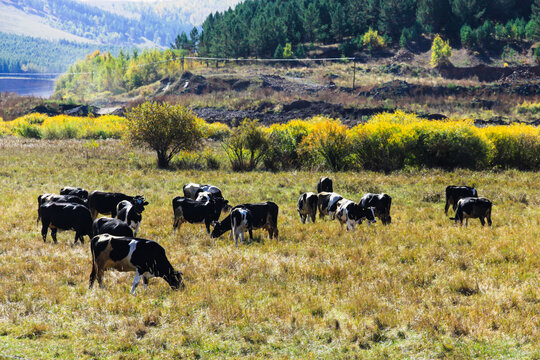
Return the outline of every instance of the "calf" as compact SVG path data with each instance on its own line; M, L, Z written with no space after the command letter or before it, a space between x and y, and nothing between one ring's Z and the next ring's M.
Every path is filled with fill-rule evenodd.
M215 186L211 185L204 185L192 183L188 183L183 187L184 197L189 198L193 200L197 200L197 195L201 192L207 192L211 193L214 197L218 198L223 198L222 194L220 189Z
M40 218L42 222L42 229L41 231L44 243L45 242L49 226L51 229L51 236L56 244L57 240L56 236L57 230L75 230L75 235L74 244L79 240L84 244L84 235L91 237L92 231L92 220L89 209L83 205L70 203L61 203L49 202L41 205L38 210L38 218Z
M278 221L277 223L279 209L278 205L273 202L265 202L263 203L244 204L236 206L232 209L233 211L238 208L246 209L251 212L252 222L252 229L257 229L262 228L267 230L270 238L274 236L278 239ZM220 236L226 232L231 230L232 223L231 218L231 214L230 214L220 222L216 224L212 232L211 237L216 238Z
M391 218L390 213L392 198L388 195L383 193L379 194L367 193L360 199L359 205L364 208L374 208L374 215L379 218L384 225L391 224Z
M38 209L41 205L49 202L62 203L70 203L79 204L87 207L88 205L87 201L76 196L72 195L45 194L40 194L37 199L38 203ZM38 215L37 221L38 223L40 219L38 210Z
M92 267L92 271L90 275L89 288L92 288L94 282L97 277L98 283L102 288L102 280L104 272L109 269L115 269L122 272L131 271L136 272L131 291L132 295L142 278L146 288L151 277L162 277L175 290L184 288L183 275L180 271L175 271L166 256L165 250L156 241L130 237L122 237L112 236L108 234L94 236L91 241Z
M320 192L318 196L319 218L323 219L325 215L329 215L330 220L334 220L335 216L335 212L337 211L338 201L344 198L340 195L332 192Z
M458 220L462 226L464 218L465 220L465 225L468 226L468 218L479 218L479 219L483 227L485 224L484 218L487 218L488 227L492 225L491 216L492 202L486 198L480 197L468 197L458 200L456 208L455 217L449 219L454 220L457 224Z
M142 213L145 209L144 206L149 204L142 198L137 198L133 203L127 200L123 200L117 204L117 218L125 222L132 229L135 236L136 236L142 219Z
M446 197L445 211L445 215L447 215L450 204L455 212L458 201L463 198L469 197L473 197L477 198L478 196L477 190L473 187L465 186L448 186L445 191Z
M318 202L318 198L317 194L310 192L301 195L298 201L298 205L297 209L302 223L305 223L307 218L308 222L310 217L313 224L316 218L317 206Z
M332 180L328 177L323 177L318 181L317 186L317 193L326 192L333 192L333 184Z
M88 191L82 188L78 187L70 187L69 186L61 188L60 193L62 195L72 195L80 197L82 199L87 200L88 198Z
M249 209L242 207L238 207L232 210L230 215L232 232L235 241L235 245L238 246L238 238L240 237L241 242L244 243L244 232L248 230L250 241L254 240L253 239L252 231L253 225L253 220L251 212Z
M354 230L356 224L361 224L363 219L367 219L368 224L376 222L374 213L373 208L367 208L355 203L355 202L347 199L343 199L338 201L338 208L336 214L336 216L342 227L346 222L347 226L347 230Z
M205 223L207 233L210 234L210 225L216 223L219 219L220 214L227 205L228 201L221 198L212 199L207 202L201 202L183 197L175 197L172 202L174 216L173 229L173 235L177 228L181 226L184 222L193 223Z
M135 203L141 200L144 202L144 197L140 195L136 196L130 196L120 193L113 193L98 191L93 191L89 194L88 201L88 205L92 215L92 218L95 219L99 213L104 214L110 214L112 218L117 216L117 206L120 201L126 200L134 204Z
M94 220L92 227L92 235L94 236L102 234L108 234L116 236L122 236L133 237L133 231L129 225L123 221L119 219L103 217Z

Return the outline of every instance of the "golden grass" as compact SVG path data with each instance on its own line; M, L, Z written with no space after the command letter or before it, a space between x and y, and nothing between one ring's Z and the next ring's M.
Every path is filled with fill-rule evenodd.
M472 358L539 358L540 276L540 186L537 173L513 171L496 172L444 171L433 170L385 174L369 172L331 174L337 192L357 201L364 192L383 191L393 196L391 227L361 225L354 233L341 232L337 222L324 221L302 226L295 210L299 193L314 190L317 179L327 173L299 171L274 174L266 172L240 173L187 171L175 172L154 169L154 153L126 148L117 140L100 141L97 147L86 146L84 141L53 141L0 138L0 277L0 358L5 355L38 358L93 359L190 358ZM152 279L147 291L139 287L135 296L129 295L133 273L106 272L104 289L87 290L91 264L88 244L72 246L73 232L59 233L59 244L43 243L36 222L36 196L43 192L56 192L64 185L145 195L150 203L142 217L141 236L159 241L164 246L173 265L185 273L186 291L174 293L162 279ZM201 225L184 225L176 237L172 236L171 198L182 193L182 185L190 181L216 184L233 204L273 199L280 207L279 221L280 241L270 240L260 231L255 231L256 242L236 248L226 235L210 241ZM494 203L492 228L482 228L476 220L466 228L455 227L443 214L443 199L436 201L447 184L473 184Z

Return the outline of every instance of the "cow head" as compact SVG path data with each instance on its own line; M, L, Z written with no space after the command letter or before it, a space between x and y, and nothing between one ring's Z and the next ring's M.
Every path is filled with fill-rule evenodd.
M136 212L140 214L145 208L143 207L149 204L147 201L146 202L144 196L138 195L134 197L132 203L136 210Z
M183 290L185 289L185 285L183 279L183 273L179 271L172 271L172 273L168 275L164 276L164 278L169 284L173 290Z
M212 232L211 233L211 238L217 238L219 237L229 230L231 229L229 228L228 228L224 225L226 221L230 224L230 217L227 217L221 222L216 223L214 228Z
M374 211L375 208L373 207L368 207L366 208L362 208L361 210L363 219L364 218L366 218L367 221L371 223L376 223L376 221Z

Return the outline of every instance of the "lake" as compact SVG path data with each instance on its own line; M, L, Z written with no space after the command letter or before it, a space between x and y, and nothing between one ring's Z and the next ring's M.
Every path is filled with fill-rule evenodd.
M37 97L48 98L53 94L56 75L19 74L11 73L9 74L3 72L0 76L0 92L12 92L21 95L32 95Z

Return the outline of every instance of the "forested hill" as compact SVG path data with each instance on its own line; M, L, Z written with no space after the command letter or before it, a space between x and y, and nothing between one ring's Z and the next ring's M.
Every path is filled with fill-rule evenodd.
M209 15L202 25L203 32L200 38L199 51L202 55L235 57L262 56L267 57L272 56L287 43L291 43L297 53L303 53L303 48L298 44L314 42L341 43L342 53L351 53L362 46L362 36L370 27L379 31L385 38L385 43L405 45L421 35L438 33L455 42L465 42L469 47L486 48L494 41L538 41L540 37L540 0L348 0L246 0L234 9Z

